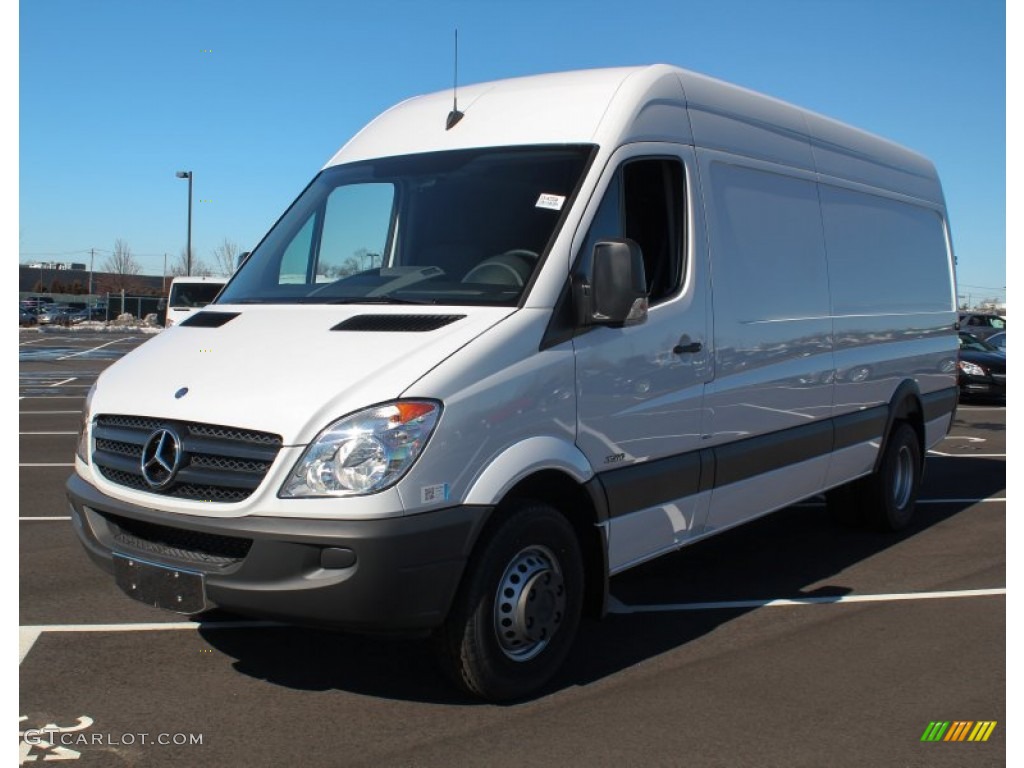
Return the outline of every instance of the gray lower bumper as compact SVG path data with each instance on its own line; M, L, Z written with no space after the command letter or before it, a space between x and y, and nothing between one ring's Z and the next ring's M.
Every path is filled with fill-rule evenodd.
M165 566L202 573L207 599L218 606L250 615L312 625L371 631L418 630L437 627L447 614L477 534L491 512L491 507L454 507L408 517L365 521L345 521L249 517L239 518L209 518L160 512L109 498L75 474L66 482L74 528L92 560L112 574L115 552Z

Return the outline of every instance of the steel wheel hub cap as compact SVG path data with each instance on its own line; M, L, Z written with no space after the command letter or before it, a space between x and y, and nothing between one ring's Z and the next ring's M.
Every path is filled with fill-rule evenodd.
M546 646L557 631L565 615L566 596L564 580L557 560L549 549L537 546L524 549L512 559L501 578L495 598L495 629L499 645L506 656L515 661L526 661L538 655Z
M914 475L914 467L910 450L903 445L897 454L893 485L893 500L897 509L903 509L908 503L912 494Z

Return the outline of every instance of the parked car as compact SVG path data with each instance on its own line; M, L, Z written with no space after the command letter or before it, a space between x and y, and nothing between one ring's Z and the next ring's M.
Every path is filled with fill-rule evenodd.
M996 347L1005 355L1006 341L1006 331L1001 331L988 337L985 341L990 344Z
M89 321L104 321L106 318L106 307L89 307L91 308L80 309L75 311L69 315L68 320L73 324Z
M993 313L960 313L959 318L960 329L978 338L983 340L994 334L1006 329L1006 317Z
M35 325L37 322L37 317L35 313L24 307L19 307L19 326Z
M41 324L65 324L70 322L70 315L77 311L66 305L53 304L41 310L38 316L38 322Z
M48 296L38 296L36 297L30 297L20 300L21 305L27 308L41 308L46 305L53 304L54 302L53 298Z
M1006 355L1000 352L999 348L966 332L960 332L959 375L958 380L961 398L973 396L979 396L1006 399Z

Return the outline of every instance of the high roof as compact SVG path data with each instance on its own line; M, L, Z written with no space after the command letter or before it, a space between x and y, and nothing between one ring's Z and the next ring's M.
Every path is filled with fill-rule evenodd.
M642 67L586 70L509 79L459 87L459 108L466 116L448 131L445 122L452 105L452 90L411 98L385 111L354 136L326 165L379 157L477 147L541 144L596 144L608 150L629 142L662 141L689 144L776 162L897 192L943 205L942 194L932 163L921 156L884 139L773 98L693 72L661 64Z

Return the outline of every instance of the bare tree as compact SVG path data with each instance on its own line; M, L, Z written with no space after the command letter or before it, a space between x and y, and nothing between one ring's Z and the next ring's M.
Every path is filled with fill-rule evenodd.
M105 273L102 282L106 291L113 292L125 291L130 292L137 289L140 283L137 277L141 271L141 266L134 257L128 243L119 238L115 241L113 253L105 260L103 267Z
M237 256L239 252L239 246L225 237L221 245L213 250L213 256L214 272L223 276L228 277L235 272Z
M170 266L169 272L171 276L186 276L188 272L187 248L182 248L177 257ZM191 270L191 276L210 276L212 273L211 269L201 260L196 257L193 247Z

